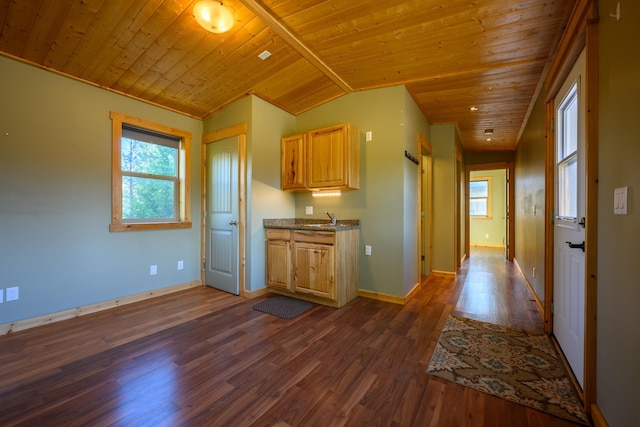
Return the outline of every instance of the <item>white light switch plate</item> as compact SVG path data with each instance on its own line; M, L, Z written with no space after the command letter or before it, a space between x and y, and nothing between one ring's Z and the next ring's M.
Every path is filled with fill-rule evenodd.
M627 215L627 199L628 187L622 187L614 189L614 214L619 215Z

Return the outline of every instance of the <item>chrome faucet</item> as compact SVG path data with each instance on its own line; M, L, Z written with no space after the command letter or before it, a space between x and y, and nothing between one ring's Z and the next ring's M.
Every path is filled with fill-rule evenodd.
M337 223L337 218L334 213L326 211L324 213L329 216L330 220L331 218L332 225L336 225Z

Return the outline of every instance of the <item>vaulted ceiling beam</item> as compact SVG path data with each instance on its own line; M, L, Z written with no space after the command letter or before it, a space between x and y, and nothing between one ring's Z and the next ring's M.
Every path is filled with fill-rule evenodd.
M310 50L304 43L267 10L256 0L241 0L239 1L260 19L286 42L325 75L343 90L347 93L354 92L353 88L348 84L336 73Z

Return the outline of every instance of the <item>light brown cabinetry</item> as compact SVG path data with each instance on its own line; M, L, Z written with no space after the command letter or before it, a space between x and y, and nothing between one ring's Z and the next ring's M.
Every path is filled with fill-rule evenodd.
M282 190L294 191L299 190L306 190L306 134L299 134L282 138L281 145L281 186Z
M291 290L291 250L290 248L291 230L273 230L267 230L267 236L266 257L267 261L266 274L266 281L268 287L287 290Z
M358 259L359 229L353 229L333 232L267 229L267 253L266 268L267 286L274 292L337 307L342 306L357 296L358 280ZM288 242L283 239L286 235L283 231L290 233Z
M281 189L292 191L327 189L358 189L360 182L360 138L358 129L350 124L343 124L282 138L281 159Z

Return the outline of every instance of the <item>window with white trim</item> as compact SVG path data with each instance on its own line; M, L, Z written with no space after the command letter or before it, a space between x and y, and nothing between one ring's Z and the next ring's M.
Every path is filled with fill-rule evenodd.
M190 201L189 160L191 134L162 125L112 112L112 216L111 231L123 231L180 228L191 228L189 212Z
M491 182L491 177L475 177L470 179L469 186L469 214L472 219L492 219Z

